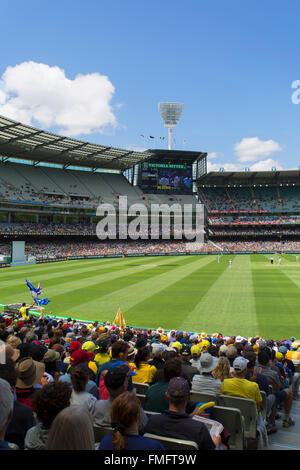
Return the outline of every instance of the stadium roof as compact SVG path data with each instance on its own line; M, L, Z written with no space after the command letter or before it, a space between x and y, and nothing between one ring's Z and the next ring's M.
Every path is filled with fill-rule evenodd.
M210 172L198 179L197 181L199 185L214 185L218 186L231 185L243 185L266 184L300 184L300 170L283 170L281 171L253 171L233 172L229 171L219 172Z
M59 164L66 167L73 166L107 169L124 170L150 158L151 154L147 152L139 152L94 144L77 140L48 132L31 127L4 117L0 116L0 157L11 158L19 158L25 160L30 160L36 162L43 162Z
M206 157L207 153L192 151L173 150L157 149L151 149L147 151L151 156L148 160L169 163L179 163L177 164L186 163L192 163L198 160L200 160Z

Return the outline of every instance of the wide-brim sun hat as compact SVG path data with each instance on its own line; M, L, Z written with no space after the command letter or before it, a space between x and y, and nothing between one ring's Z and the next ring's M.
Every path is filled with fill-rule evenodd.
M45 364L40 362L35 361L30 357L26 357L17 362L16 367L18 374L16 385L17 388L24 389L30 388L36 384L39 383L45 371Z

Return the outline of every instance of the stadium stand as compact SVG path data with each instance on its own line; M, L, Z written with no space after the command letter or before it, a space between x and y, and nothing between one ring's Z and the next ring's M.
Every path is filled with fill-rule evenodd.
M110 446L123 442L127 424L111 422L112 406L125 390L135 395L133 427L136 449L163 448L167 450L196 449L299 449L298 435L294 430L300 423L297 418L298 392L293 379L299 370L300 343L282 338L267 339L261 338L224 337L221 333L203 336L199 333L161 331L127 327L124 331L108 322L85 322L74 319L6 311L0 317L0 356L6 359L0 363L1 449L46 449L61 412L69 409L72 400L76 400L78 412L82 419L89 412L92 419L87 423L86 434L90 439L89 445L97 449L103 440ZM206 173L206 169L197 173L197 194L180 194L144 193L140 186L125 176L125 172L154 157L152 152L136 152L91 144L40 131L0 116L0 254L9 256L11 240L26 240L26 256L39 262L90 256L166 253L300 252L300 226L299 222L300 172L234 172ZM128 204L194 204L198 199L204 203L208 212L208 229L206 243L184 240L99 240L96 236L96 210L99 203L109 203L116 207L120 196L128 196ZM261 391L261 375L270 386L267 378L257 365L253 373L232 363L229 378L215 379L211 369L208 380L221 380L222 393L215 395L194 392L190 387L190 378L184 372L181 350L183 345L185 353L184 367L192 358L192 345L199 347L200 357L209 353L220 360L223 347L238 346L240 356L249 351L267 354L273 373L277 373L273 355L284 345L288 352L283 359L287 365L289 352L295 367L294 372L280 381L278 393L270 387ZM150 361L155 361L154 342L162 347L162 370L174 360L181 372L171 378L163 377L157 369L152 382L143 384L135 383L132 377L137 369L135 356L140 348L147 346L152 350ZM161 402L167 390L170 409L159 413L145 411L149 391L157 395L157 401ZM121 345L124 350L121 361L109 356ZM215 401L204 414L198 409L201 404L211 401ZM179 429L169 425L174 416L182 420ZM286 406L288 390L293 390L292 408ZM196 168L205 167L206 161L202 153ZM104 343L107 350L104 360L98 352ZM240 376L244 371L251 375L248 380ZM233 383L236 388L234 393L227 393ZM77 440L72 450L82 449ZM219 431L212 437L212 425ZM106 425L99 425L97 420L106 421ZM166 152L165 163L171 157ZM242 386L236 387L236 377ZM199 367L199 375L206 372Z
M272 356L272 352L282 350L282 346L299 356L300 352L300 343L284 340L268 340L261 338L225 337L220 333L205 336L198 333L177 332L172 336L171 331L139 329L127 326L124 331L109 322L85 323L79 320L54 318L50 316L41 317L17 312L0 315L0 335L2 342L0 353L5 355L6 361L0 365L0 379L9 382L11 390L16 393L13 414L9 417L10 423L1 430L5 435L0 448L26 449L37 450L46 449L48 437L51 433L51 426L59 412L68 407L72 398L73 371L83 380L83 391L76 393L76 406L83 407L83 412L91 413L93 426L92 432L95 449L103 439L123 430L113 422L109 421L113 403L129 386L129 374L135 374L135 356L145 345L154 351L153 344L159 344L162 349L162 371L168 364L168 370L183 366L180 343L189 354L188 359L192 357L191 346L198 346L202 354L210 355L207 348L218 360L230 346L238 347L240 356L233 362L233 369L220 395L194 393L185 378L167 378L158 378L160 373L157 368L153 381L145 384L134 384L131 393L137 394L136 423L143 422L145 437L159 442L166 450L176 450L198 448L215 448L238 450L249 449L298 449L299 445L293 436L294 422L292 417L297 406L296 396L288 419L278 404L275 425L268 422L270 399L273 395L272 387L268 392L269 398L262 400L265 391L261 388L261 380L253 374L253 381L239 378L239 385L243 380L251 385L251 391L246 387L229 394L224 394L237 373L240 378L241 357L244 352L262 353ZM165 428L163 422L172 419L173 411L154 413L141 409L146 405L146 393L152 389L158 398L166 389L171 397L176 397L176 386L186 408L174 413L185 420L189 414L192 422L195 418L193 438L187 438L192 435L183 424L181 430L171 426ZM105 343L108 351L119 348L120 341L128 352L131 347L130 361L125 353L115 366L108 355L105 362L97 362L101 356L96 350ZM98 389L95 370L103 371L107 370L104 380L110 394L110 400L101 399L102 388ZM207 415L197 411L199 402L210 403L209 421L206 421ZM219 438L210 439L208 431L221 423ZM254 397L263 402L265 408L262 415L257 414ZM150 446L149 442L141 440L137 446ZM96 424L106 416L106 426ZM264 440L259 439L262 428L266 431ZM26 409L31 421L23 421ZM198 439L207 427L205 440ZM3 390L0 382L0 395L8 392ZM162 423L161 427L155 427L156 421ZM283 394L285 389L283 377L282 382ZM293 383L290 376L288 388ZM177 397L176 406L180 408L179 402ZM201 369L193 374L202 373ZM198 413L201 421L197 420ZM268 382L267 376L263 378Z

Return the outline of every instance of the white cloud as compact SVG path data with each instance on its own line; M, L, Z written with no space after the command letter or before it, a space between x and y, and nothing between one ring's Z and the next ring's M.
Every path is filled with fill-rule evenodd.
M263 141L256 137L251 138L244 138L234 146L235 154L240 162L247 162L256 161L262 158L270 156L274 152L282 151L282 147L274 140L269 140Z
M246 167L250 169L250 171L271 171L274 167L278 170L282 170L284 169L279 162L272 159L265 159L267 160L262 160L248 166L245 166L245 164L237 163L215 163L207 162L207 171L210 172L215 171L220 171L220 168L224 168L225 171L245 171Z
M37 125L43 128L57 128L59 133L71 136L75 136L80 134L103 133L108 126L114 127L118 124L112 108L111 102L115 89L108 77L97 73L83 75L79 74L73 79L67 78L64 71L57 66L50 66L46 64L29 61L6 69L0 83L0 114L20 122L31 125Z
M282 170L284 169L280 163L279 162L272 159L267 159L265 160L259 161L254 164L250 166L250 170L253 171L269 171L273 168L275 167L278 170Z
M144 147L140 147L133 145L129 145L127 148L127 150L131 150L137 152L144 152L148 149Z
M211 152L207 154L207 159L214 159L218 157L222 156L222 153L218 152Z

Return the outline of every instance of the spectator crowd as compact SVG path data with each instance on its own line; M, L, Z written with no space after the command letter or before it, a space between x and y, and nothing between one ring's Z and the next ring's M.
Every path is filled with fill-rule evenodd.
M300 343L293 337L286 339L267 339L260 337L225 336L221 333L211 334L158 329L121 328L114 323L84 322L72 319L35 316L22 308L21 312L0 315L0 449L51 450L166 450L158 436L194 441L200 450L230 450L230 433L225 426L219 434L211 434L205 422L208 417L214 422L214 405L203 411L202 403L194 402L192 394L197 392L246 398L255 401L258 433L263 428L266 436L277 432L279 426L287 428L295 424L291 411L293 400L298 400L299 383ZM262 415L262 394L266 395L266 414ZM98 440L96 431L104 428L108 431ZM146 386L146 393L141 397L140 386Z

